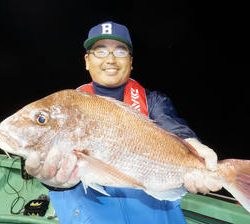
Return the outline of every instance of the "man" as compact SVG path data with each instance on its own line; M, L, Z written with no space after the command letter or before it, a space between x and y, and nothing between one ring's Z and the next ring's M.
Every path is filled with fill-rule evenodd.
M146 90L136 81L130 78L131 74L133 57L132 58L133 48L132 43L128 29L123 25L109 21L95 26L90 30L87 40L83 43L86 50L85 58L86 68L89 72L93 82L78 87L78 91L85 91L99 95L112 97L118 100L123 101L148 116L164 129L174 133L185 140L192 145L197 152L205 161L207 168L216 171L217 157L213 150L199 142L196 135L186 124L184 120L178 117L174 107L168 97L156 91L150 91ZM71 186L74 181L74 186L69 189L60 189L47 186L50 190L49 195L61 224L80 223L113 223L117 224L130 223L172 223L176 223L180 224L185 223L185 219L180 207L180 201L159 201L140 190L122 188L104 187L110 196L103 195L93 189L89 188L85 191L81 183L77 180L71 181ZM42 180L46 180L47 184L52 186L59 183L67 183L70 178L70 173L75 169L76 159L73 155L65 159L73 165L66 171L64 177L58 177L56 172L49 172L51 167L63 163L60 159L56 161L52 159L56 156L50 152L45 159L44 164L34 167L34 155L26 159L26 168L28 172ZM206 193L210 190L215 191L221 188L214 180L207 180L203 176L204 182L202 183L198 182L195 174L189 177L185 182L185 186L189 191Z

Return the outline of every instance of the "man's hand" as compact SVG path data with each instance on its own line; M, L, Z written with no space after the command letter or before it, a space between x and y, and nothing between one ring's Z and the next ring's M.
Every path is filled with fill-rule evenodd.
M199 192L205 194L209 192L210 191L217 191L221 189L222 187L221 181L218 178L217 174L211 175L207 175L204 173L198 171L194 171L185 176L184 182L184 186L186 187L189 192L195 193ZM188 138L184 140L189 143L196 151L198 155L204 159L207 169L211 170L212 171L216 171L217 169L217 159L218 161L217 155L212 149L207 146L203 144L195 138Z
M76 155L72 153L64 154L64 155L58 150L52 148L48 153L45 158L41 158L41 155L37 152L32 152L26 159L25 164L25 168L28 173L38 179L42 182L50 186L62 188L71 187L77 184L80 180L77 174L78 169L77 164L77 159Z
M204 194L208 193L211 191L217 191L221 189L222 188L222 184L220 179L217 175L216 173L208 175L206 174L208 173L204 173L199 170L195 170L185 175L184 180L184 185L187 190L192 193L196 193L198 192Z
M212 149L207 146L203 144L195 138L186 138L188 139L183 139L187 142L196 150L197 154L205 160L205 162L206 166L209 170L214 171L217 169L217 155Z

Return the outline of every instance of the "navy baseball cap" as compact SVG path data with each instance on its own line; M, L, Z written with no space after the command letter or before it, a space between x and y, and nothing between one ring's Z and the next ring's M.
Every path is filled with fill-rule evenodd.
M129 32L126 26L110 21L109 21L102 23L95 26L90 29L87 40L84 41L84 46L86 50L89 50L94 43L99 40L104 39L111 39L119 41L125 43L129 48L132 51L133 48L132 43Z

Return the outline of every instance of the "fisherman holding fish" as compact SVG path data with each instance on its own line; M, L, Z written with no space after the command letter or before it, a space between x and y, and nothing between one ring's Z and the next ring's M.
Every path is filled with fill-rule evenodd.
M49 195L53 206L60 221L60 224L81 223L87 224L102 223L106 223L123 224L128 223L181 224L186 223L185 218L180 207L180 200L175 200L173 195L169 195L170 200L157 200L162 196L157 194L153 197L142 190L129 188L115 187L107 187L101 188L97 185L86 188L75 175L78 171L77 162L78 158L76 154L69 153L63 156L59 155L58 150L51 149L43 158L35 152L31 153L26 159L26 169L28 173L40 179L49 189ZM135 80L131 78L132 65L133 59L133 47L129 32L126 26L110 21L108 21L97 25L90 29L88 36L84 43L86 51L85 57L86 69L90 74L92 82L78 87L77 90L111 98L124 102L154 121L157 125L181 138L188 144L192 146L194 153L204 159L207 169L214 172L217 168L217 156L214 151L199 141L195 133L189 128L184 120L179 117L170 99L164 94L157 91L149 91L142 86ZM190 174L185 180L184 185L187 190L194 193L198 192L205 193L218 190L222 187L220 182L212 179L206 181L206 176L202 176L203 183L199 174ZM46 122L46 116L41 116L36 120L41 123ZM108 167L103 165L100 172ZM99 148L103 147L100 143ZM60 112L56 110L55 114Z

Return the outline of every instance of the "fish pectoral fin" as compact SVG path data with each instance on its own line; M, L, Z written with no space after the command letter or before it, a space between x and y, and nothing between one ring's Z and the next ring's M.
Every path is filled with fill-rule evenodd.
M93 183L88 186L102 194L107 195L105 196L109 196L111 195L107 193L103 186L96 184Z
M155 191L145 190L146 193L159 200L163 200L174 201L179 199L187 193L187 190L183 187L179 187L181 188L170 189L165 191L161 191L159 192Z
M106 186L127 187L131 187L140 189L144 189L144 188L143 184L142 184L132 177L120 171L116 168L115 167L100 160L90 155L80 151L74 150L74 153L78 154L77 155L78 159L84 161L84 164L82 169L82 173L84 173L82 180L87 186Z

